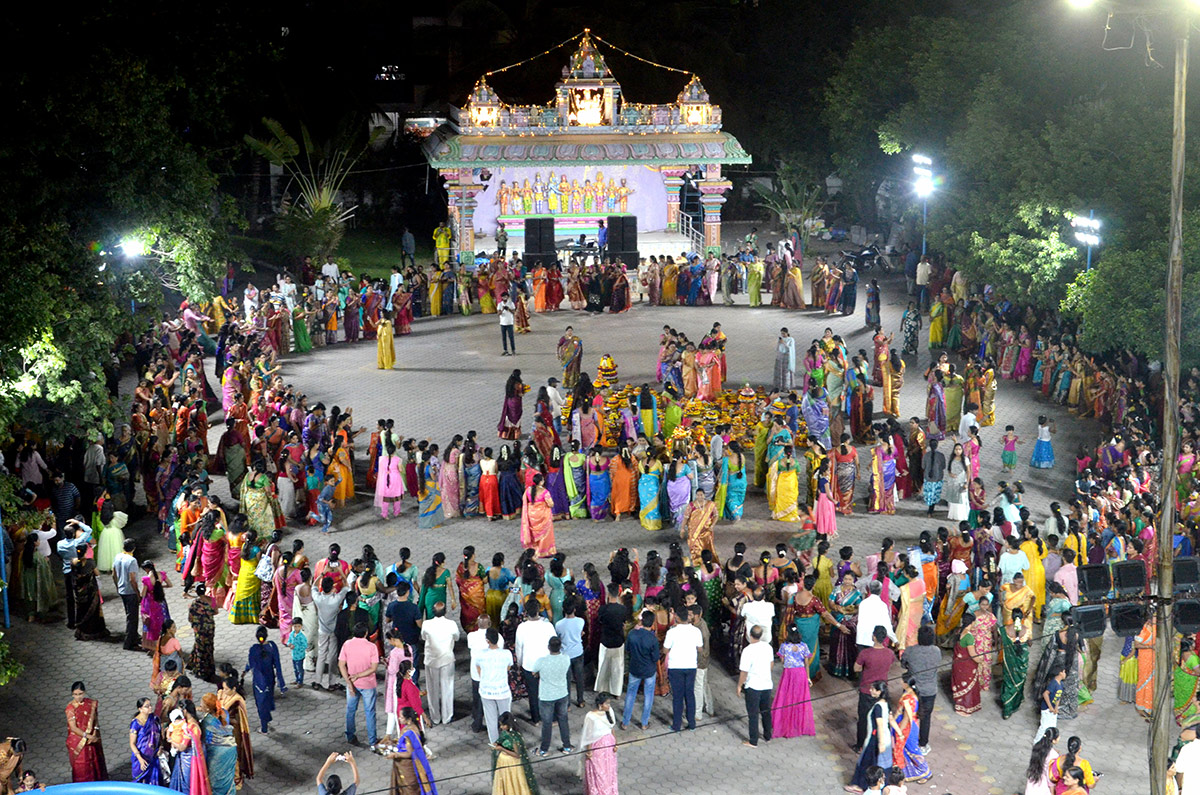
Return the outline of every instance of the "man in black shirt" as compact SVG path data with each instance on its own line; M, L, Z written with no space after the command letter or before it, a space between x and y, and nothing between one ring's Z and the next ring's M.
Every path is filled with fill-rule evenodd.
M421 627L423 619L419 605L409 600L411 587L408 581L398 577L395 586L396 599L387 606L385 616L393 628L399 631L404 641L413 649L415 657L414 664L416 671L413 678L414 684L418 682L420 670L423 666L423 645L421 637ZM388 575L389 580L396 576L393 572Z
M619 697L624 685L624 645L625 641L624 626L631 616L630 609L622 603L620 587L611 582L607 588L608 602L599 608L598 619L600 630L600 645L596 681L594 689L597 693L606 692Z
M642 613L639 626L630 631L627 640L629 648L629 689L626 695L624 710L620 726L622 730L626 729L631 719L638 690L640 686L644 692L642 714L640 724L643 730L647 730L653 704L658 661L661 651L658 639L652 629L655 622L655 614L649 610Z

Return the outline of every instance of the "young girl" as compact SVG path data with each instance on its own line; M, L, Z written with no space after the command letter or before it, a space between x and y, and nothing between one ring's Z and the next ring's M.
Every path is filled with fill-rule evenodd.
M1017 463L1016 445L1024 443L1015 432L1015 427L1012 425L1007 425L1002 440L1002 454L1001 454L1003 469L1009 472L1015 471Z
M1038 424L1037 436L1030 463L1030 467L1048 469L1054 466L1054 455L1051 440L1052 435L1056 433L1056 427L1054 421L1049 421L1045 415L1040 415L1037 420Z

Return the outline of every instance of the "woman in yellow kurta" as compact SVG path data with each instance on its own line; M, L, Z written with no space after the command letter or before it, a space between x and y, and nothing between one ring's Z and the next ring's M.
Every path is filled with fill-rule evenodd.
M982 398L980 414L978 418L980 427L989 427L995 424L995 399L997 386L994 363L989 359L986 367L983 372L981 390Z
M904 374L907 365L900 356L893 350L882 364L881 370L883 379L882 393L883 397L883 412L894 417L899 417L899 407L898 400L901 388L904 382Z
M394 366L395 360L393 327L391 320L386 317L380 320L377 329L377 369L391 370Z
M1037 536L1037 529L1030 527L1024 533L1025 540L1021 543L1020 548L1026 555L1030 563L1030 567L1024 571L1026 586L1033 591L1035 599L1034 616L1041 617L1046 599L1046 586L1045 571L1043 561L1046 556L1045 544Z
M935 300L930 308L930 319L928 348L933 349L943 347L948 326L948 316L945 303L941 300Z
M677 304L676 293L677 276L679 268L670 258L662 268L661 291L660 304L666 306L673 306Z
M234 312L232 307L224 296L219 294L213 298L210 315L217 331L224 326L228 316L232 316Z

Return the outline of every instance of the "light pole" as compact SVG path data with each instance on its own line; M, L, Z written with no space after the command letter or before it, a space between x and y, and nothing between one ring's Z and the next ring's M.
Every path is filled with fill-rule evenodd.
M1162 373L1164 384L1163 440L1159 534L1172 537L1176 522L1174 496L1176 488L1179 445L1179 396L1182 276L1183 272L1182 237L1183 193L1185 158L1186 95L1192 6L1197 5L1195 0L1172 0L1176 9L1172 17L1175 36L1175 71L1174 75L1168 268L1166 280L1164 360ZM1155 795L1165 795L1166 789L1173 696L1173 604L1170 598L1174 595L1173 545L1161 543L1158 552L1158 597L1152 597L1156 620L1153 712L1149 741L1151 792ZM1152 9L1132 7L1122 4L1113 4L1113 10L1143 14ZM1070 0L1071 5L1080 8L1090 7L1096 0Z
M1086 270L1090 271L1092 255L1092 248L1101 244L1099 233L1101 221L1094 217L1094 210L1090 210L1086 218L1082 216L1073 216L1070 222L1072 227L1076 229L1075 238L1086 246Z
M915 193L922 199L923 211L922 244L921 256L926 255L926 241L928 198L934 189L934 185L931 158L920 154L913 154L912 159L915 164L913 171L916 176L914 187Z

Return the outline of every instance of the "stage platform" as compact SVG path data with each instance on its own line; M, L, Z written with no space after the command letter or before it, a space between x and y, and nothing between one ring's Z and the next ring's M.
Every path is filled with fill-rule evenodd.
M658 256L660 257L668 255L678 258L682 251L694 251L695 247L686 236L677 232L664 230L655 232L638 232L638 251L640 257ZM475 252L492 252L496 249L494 236L475 234ZM577 237L556 236L556 244L561 247L574 243ZM510 235L509 242L509 256L514 250L523 251L519 246L522 242L522 238L514 239ZM561 250L560 259L566 260L567 252ZM588 242L594 242L594 236L588 235Z

